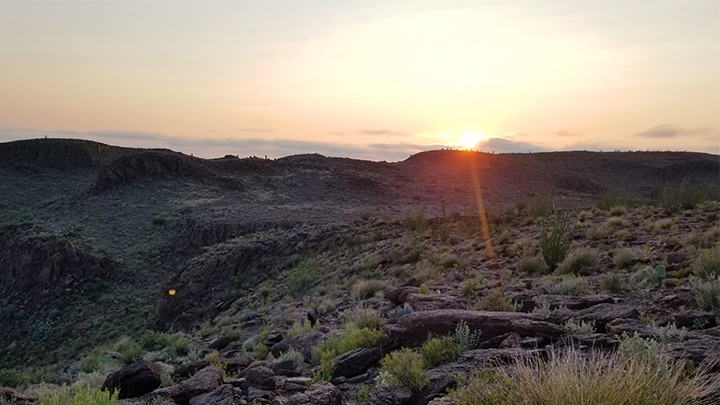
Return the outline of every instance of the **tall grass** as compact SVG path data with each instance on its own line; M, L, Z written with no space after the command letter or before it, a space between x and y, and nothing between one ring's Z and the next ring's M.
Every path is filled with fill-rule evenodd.
M677 405L706 403L710 404L712 400L700 401L699 397L709 392L712 382L703 380L701 375L687 375L684 363L671 363L669 367L661 372L656 367L639 357L626 358L595 352L585 355L572 348L564 352L551 352L547 361L537 358L518 358L512 366L481 371L471 378L466 386L460 388L456 394L454 403L458 405L567 405Z
M570 214L566 211L557 214L551 217L547 217L542 227L540 238L540 245L543 257L550 270L554 271L559 263L565 258L570 247L573 228L570 219Z

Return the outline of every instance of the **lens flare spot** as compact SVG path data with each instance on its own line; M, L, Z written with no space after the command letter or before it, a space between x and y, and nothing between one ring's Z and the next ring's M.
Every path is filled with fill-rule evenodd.
M169 295L174 295L176 294L176 290L175 289L171 289L168 291Z

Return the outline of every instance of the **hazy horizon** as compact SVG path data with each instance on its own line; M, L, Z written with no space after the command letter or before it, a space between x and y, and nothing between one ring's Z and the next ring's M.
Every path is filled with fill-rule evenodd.
M0 141L52 137L90 139L119 146L167 148L202 157L218 157L226 154L280 157L304 152L392 162L424 150L475 144L474 149L495 153L576 150L669 150L720 153L720 1L502 2L434 1L290 2L0 2Z

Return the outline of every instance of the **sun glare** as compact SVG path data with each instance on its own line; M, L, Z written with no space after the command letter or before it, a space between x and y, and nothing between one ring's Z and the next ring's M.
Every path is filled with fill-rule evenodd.
M461 136L460 141L460 145L464 147L465 148L470 149L472 148L479 143L481 139L482 139L480 135L476 133L466 133Z

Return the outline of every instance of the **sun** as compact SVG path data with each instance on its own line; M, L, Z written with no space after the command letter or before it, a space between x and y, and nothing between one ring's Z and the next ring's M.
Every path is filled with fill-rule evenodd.
M465 148L471 149L475 146L481 141L482 137L477 133L470 132L463 134L460 138L460 145Z

